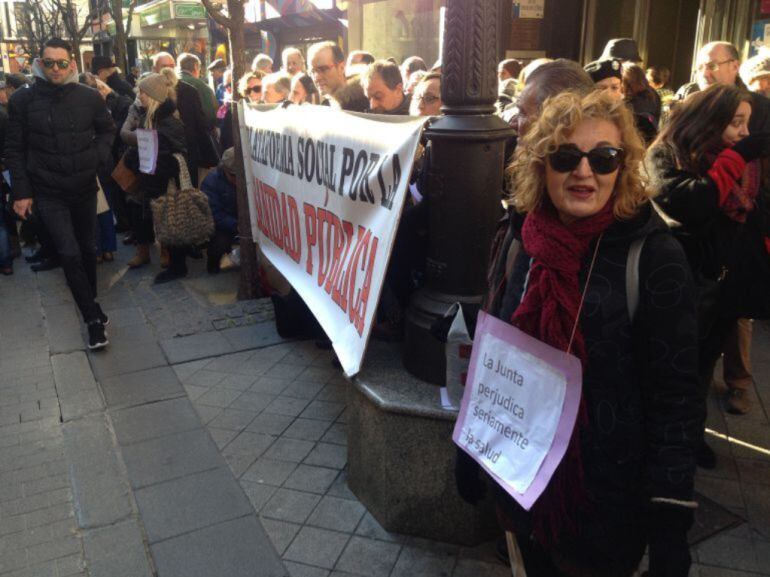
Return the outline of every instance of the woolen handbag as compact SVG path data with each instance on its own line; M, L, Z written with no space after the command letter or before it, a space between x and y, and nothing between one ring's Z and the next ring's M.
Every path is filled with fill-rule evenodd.
M215 228L213 217L206 195L192 185L186 162L183 156L177 153L173 155L179 166L179 178L180 186L177 187L173 178L169 180L166 194L150 202L152 210L156 236L161 243L170 246L188 246L201 244L208 241Z

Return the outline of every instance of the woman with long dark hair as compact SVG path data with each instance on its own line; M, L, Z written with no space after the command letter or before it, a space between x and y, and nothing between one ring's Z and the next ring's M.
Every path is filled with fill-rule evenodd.
M649 84L644 71L639 65L632 63L625 63L623 66L621 88L625 102L630 106L634 114L637 127L647 144L651 143L657 134L661 115L661 100L657 93Z
M646 162L651 184L658 193L657 204L674 221L675 233L682 243L694 274L698 296L699 344L699 376L704 396L711 383L716 362L722 353L726 335L739 318L756 318L767 316L769 266L764 239L768 232L763 207L768 206L760 194L760 158L770 153L770 142L767 135L749 135L749 123L752 113L751 94L735 85L717 84L691 96L674 111L669 122L649 151ZM712 469L716 463L715 453L703 442L698 453L698 464ZM745 400L746 390L733 390L727 405Z

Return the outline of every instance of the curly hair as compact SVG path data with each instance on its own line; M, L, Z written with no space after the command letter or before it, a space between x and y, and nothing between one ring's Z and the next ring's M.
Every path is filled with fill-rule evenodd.
M632 113L624 103L611 97L603 89L585 95L569 92L564 92L546 100L541 115L520 142L513 161L507 170L513 185L509 202L520 212L532 212L539 208L547 194L545 186L545 169L547 156L556 151L558 147L566 142L579 124L588 119L606 120L614 124L620 131L624 157L613 193L615 197L614 212L616 219L627 219L633 217L641 206L653 196L646 188L641 169L645 151L644 144L635 127Z

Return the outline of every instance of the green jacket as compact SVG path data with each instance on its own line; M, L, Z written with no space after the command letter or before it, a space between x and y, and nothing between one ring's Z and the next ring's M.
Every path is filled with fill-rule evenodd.
M182 70L180 80L194 87L198 93L206 120L209 127L215 127L218 104L214 93L207 83L200 79L196 78L186 71Z

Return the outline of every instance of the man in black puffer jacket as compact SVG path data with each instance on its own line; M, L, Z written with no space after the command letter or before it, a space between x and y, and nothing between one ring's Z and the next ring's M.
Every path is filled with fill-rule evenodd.
M36 81L32 88L15 92L9 102L9 116L6 145L6 165L10 169L13 186L14 210L23 220L31 213L33 201L56 246L68 284L89 331L89 348L98 349L108 345L104 327L108 320L95 300L96 288L95 232L96 216L97 169L110 163L115 127L104 101L97 91L79 84L75 62L71 59L72 47L64 40L54 38L47 41L33 67Z

